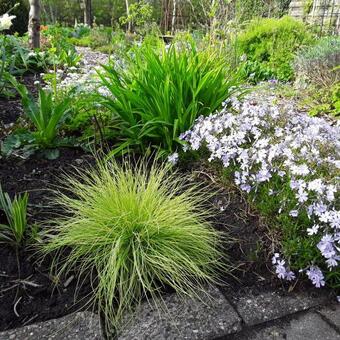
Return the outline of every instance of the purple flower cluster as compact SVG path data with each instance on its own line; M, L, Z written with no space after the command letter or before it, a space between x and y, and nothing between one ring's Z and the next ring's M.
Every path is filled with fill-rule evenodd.
M275 271L277 275L280 279L284 279L288 281L291 281L295 279L296 278L294 272L290 271L286 264L285 260L282 260L280 257L279 253L275 253L273 257L272 258L272 263L275 269Z
M181 138L187 142L187 149L196 150L202 147L207 147L210 155L209 160L220 160L225 168L236 164L238 170L234 172L234 181L244 192L256 191L258 187L264 183L269 183L273 176L279 176L283 183L287 183L296 198L296 206L287 213L294 218L298 217L302 212L306 212L310 220L310 227L306 231L306 235L319 237L320 242L316 245L322 255L329 270L340 265L340 211L335 208L336 195L339 187L340 151L340 124L333 125L325 119L308 116L304 113L296 112L295 107L289 104L280 106L272 104L270 100L264 101L260 104L255 103L250 97L241 102L234 98L226 102L221 112L205 117L199 117L191 130L183 134ZM318 267L311 263L309 269L302 269L317 287L322 286L324 282L323 275ZM291 280L293 276L289 271L283 260L277 260L275 264L278 277ZM283 199L278 214L287 212L287 202ZM274 194L272 189L269 194Z

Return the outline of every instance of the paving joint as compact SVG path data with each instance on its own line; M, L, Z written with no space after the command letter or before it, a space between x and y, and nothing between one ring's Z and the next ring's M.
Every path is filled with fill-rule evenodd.
M331 327L340 335L340 325L337 325L332 322L332 320L331 320L326 316L319 311L316 311L316 312L323 320L324 321Z

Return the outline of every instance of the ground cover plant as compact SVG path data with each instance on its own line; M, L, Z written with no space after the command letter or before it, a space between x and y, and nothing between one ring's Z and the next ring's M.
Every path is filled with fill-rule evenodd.
M48 226L48 238L42 250L48 253L70 249L70 253L62 263L55 262L59 274L78 267L83 274L98 276L98 282L93 282L95 303L104 314L107 326L116 328L125 312L130 311L145 297L154 299L160 294L165 285L171 287L180 295L196 296L199 291L204 291L204 284L217 282L217 269L221 268L219 247L220 239L219 233L211 227L207 221L210 212L204 205L207 195L199 186L188 184L189 177L170 172L168 165L147 164L144 160L135 165L125 160L121 166L115 162L99 163L97 167L86 171L79 169L75 176L66 176L65 183L69 193L58 193L57 201L64 209L63 217L51 222Z
M277 252L272 259L279 279L293 280L304 272L317 288L326 284L339 289L339 220L338 199L339 149L339 127L331 125L325 120L296 113L288 107L284 108L266 104L260 105L252 104L251 100L242 103L232 99L232 109L226 105L222 111L208 117L200 117L193 128L182 136L191 150L207 149L210 162L214 160L222 163L226 177L231 176L240 189L249 194L261 214L268 217L271 229L276 231L275 241Z

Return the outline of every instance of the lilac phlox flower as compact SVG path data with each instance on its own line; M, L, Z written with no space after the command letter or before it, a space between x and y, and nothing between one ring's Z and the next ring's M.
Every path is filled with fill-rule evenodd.
M318 233L320 226L316 224L314 225L310 228L307 228L307 233L309 236L316 235Z
M273 265L276 264L280 257L279 253L274 253L273 257L272 258L272 263Z
M332 185L328 185L330 186L327 186L327 196L326 196L328 201L330 202L334 201L335 197L335 195L334 195L337 191L337 190L336 186Z
M259 183L267 181L272 177L270 171L266 168L261 168L261 170L257 173L256 177L256 181Z
M290 271L286 271L286 275L285 278L287 281L291 281L295 280L296 277L294 272Z
M308 277L312 282L315 287L320 288L320 287L325 285L324 275L323 274L319 267L315 266L311 266L306 272L306 273Z
M309 174L311 172L306 164L302 164L300 165L295 165L291 167L291 172L295 175L305 176Z
M177 152L174 153L168 156L168 162L172 164L173 165L175 165L178 161L179 160L179 156Z
M308 183L308 190L318 192L316 193L322 194L324 189L324 185L321 179L316 179Z
M307 192L302 189L303 190L299 190L299 191L296 195L296 197L300 203L303 203L307 201L308 200L308 196Z
M297 210L291 210L289 213L290 216L293 217L297 217L299 213L299 211Z
M327 211L327 206L322 203L318 203L313 205L314 212L316 215L320 217L321 215Z
M280 257L279 253L274 253L274 255L272 258L272 264L274 265L276 274L277 274L278 278L288 280L286 281L291 281L295 279L296 277L294 273L288 269L287 269L285 260L280 259Z
M337 267L338 265L338 261L340 260L340 256L336 256L331 258L330 258L326 260L326 265L327 263L328 268Z
M320 251L323 256L328 259L333 258L336 254L334 246L334 240L332 236L328 234L327 234L323 236L321 240L317 245L317 247Z
M276 273L278 277L278 278L283 279L285 278L286 274L285 261L283 260L278 260L276 266Z

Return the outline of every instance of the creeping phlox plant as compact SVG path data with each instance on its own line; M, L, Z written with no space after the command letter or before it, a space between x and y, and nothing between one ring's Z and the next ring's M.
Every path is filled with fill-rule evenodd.
M324 119L312 117L296 112L290 104L286 104L281 107L266 103L258 105L251 100L245 100L241 103L234 98L225 103L221 112L205 117L198 118L192 129L180 137L188 143L187 148L194 150L206 148L210 156L209 161L218 160L222 163L228 175L233 174L235 183L252 197L258 210L273 221L277 228L276 232L280 237L282 255L275 253L273 262L278 278L293 280L298 272L304 272L316 287L324 286L326 282L333 287L340 287L340 218L339 203L337 195L340 163L340 125L333 126Z

